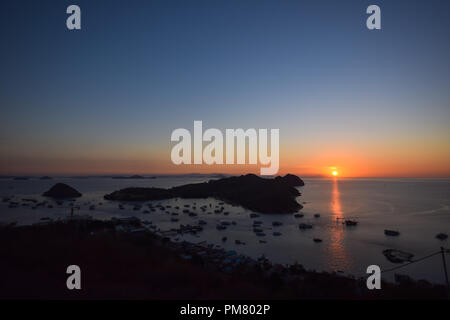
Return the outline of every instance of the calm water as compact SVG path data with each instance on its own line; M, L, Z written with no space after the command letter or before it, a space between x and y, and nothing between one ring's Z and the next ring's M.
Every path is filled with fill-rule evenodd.
M170 222L171 215L159 210L148 214L133 210L133 204L125 204L125 210L119 210L118 203L103 200L103 195L118 189L133 186L145 186L166 187L209 180L207 176L186 176L182 177L165 177L149 180L120 180L107 178L65 179L42 180L34 179L22 181L0 178L0 196L13 196L16 201L25 197L42 200L41 194L57 182L64 182L74 187L84 195L75 202L82 207L76 214L89 214L98 219L125 216L135 216L152 222L161 230L168 230L183 224L197 224L199 218L208 222L204 231L197 235L174 236L173 241L207 242L244 253L256 258L263 254L274 262L283 263L299 262L309 269L333 271L356 275L364 274L367 265L376 264L385 269L399 265L391 263L383 256L382 251L388 248L398 249L412 253L418 258L439 250L440 246L450 247L448 241L439 241L434 237L438 232L450 233L450 180L434 179L305 179L306 186L299 188L302 195L297 200L305 206L301 211L306 217L297 220L292 214L265 214L255 219L263 221L266 237L258 237L252 231L253 219L248 218L251 211L225 204L225 211L231 212L227 217L222 214L209 214L219 202L213 199L176 199L152 202L172 206L171 212L176 211L173 206L180 206L179 222ZM28 207L9 209L5 203L0 203L0 222L16 221L20 224L30 224L39 221L41 217L64 218L70 211L67 202L52 209L42 208L34 210ZM436 283L444 281L441 256L437 255L427 260L407 266L396 272L409 275L417 279L426 279ZM181 213L183 205L196 203L198 216L193 218ZM358 220L358 226L349 228L342 225L336 218L349 218ZM224 220L237 222L223 231L217 231L215 227L217 223ZM384 235L383 229L392 229L401 231L400 237L388 237ZM299 222L309 222L315 226L312 230L298 230ZM272 221L279 221L284 224L279 227L272 227ZM208 210L204 213L198 208L207 204ZM242 240L246 245L235 245L234 240ZM392 280L392 274L382 275L385 280ZM322 238L322 243L314 243L312 238ZM94 211L89 210L89 204L97 204ZM272 236L274 231L282 232L282 236ZM229 240L223 244L221 240L225 235ZM314 218L314 213L320 213L320 218ZM267 244L259 243L263 238Z

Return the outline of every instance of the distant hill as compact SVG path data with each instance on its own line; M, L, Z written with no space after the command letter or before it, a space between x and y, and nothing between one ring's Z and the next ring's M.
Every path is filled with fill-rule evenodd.
M295 187L304 185L304 183L299 177L289 174L283 177L269 178L262 178L253 174L248 174L236 177L229 177L216 180L211 180L205 183L189 184L168 189L158 188L127 188L105 195L104 198L108 200L129 201L142 201L168 199L177 197L182 198L202 198L213 197L234 204L240 205L250 210L263 213L289 213L297 211L303 207L294 199L301 195Z

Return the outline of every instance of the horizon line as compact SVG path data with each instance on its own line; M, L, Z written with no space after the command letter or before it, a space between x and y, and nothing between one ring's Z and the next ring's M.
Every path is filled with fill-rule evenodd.
M191 175L206 176L216 175L231 176L238 176L250 174L254 174L258 176L262 176L251 172L245 173L223 173L219 172L207 173L189 172L191 173L91 173L87 174L81 173L57 173L51 174L47 173L37 174L36 173L30 174L4 174L0 173L0 178L32 178L48 176L51 177L68 177L66 178L75 177L127 177L136 175L139 176L187 176ZM325 175L302 175L295 173L281 173L281 174L266 176L269 177L283 176L287 174L293 174L301 178L313 178L346 179L450 179L450 176L374 176L339 176L337 177Z

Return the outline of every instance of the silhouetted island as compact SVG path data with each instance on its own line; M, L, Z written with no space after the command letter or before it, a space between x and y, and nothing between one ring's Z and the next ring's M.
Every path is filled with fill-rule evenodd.
M263 213L291 213L297 211L303 207L296 201L296 197L300 196L299 191L294 187L304 185L304 183L299 177L289 174L283 177L277 177L272 179L259 177L253 174L248 174L237 177L229 177L221 179L208 181L203 183L189 184L168 189L158 188L128 188L113 192L104 196L106 200L131 201L141 201L158 200L174 198L202 198L213 197L233 204L237 204L250 210Z
M157 177L147 177L139 175L133 175L131 176L113 176L112 179L154 179Z
M300 186L304 186L304 181L297 176L292 174L286 174L286 175L282 177L280 176L276 177L275 180L279 180L291 186L295 187Z
M14 177L13 180L29 180L29 177L24 177L20 176L18 177Z
M80 197L83 195L80 193L75 189L63 183L57 183L47 191L48 192L43 193L43 196L55 198L73 198Z

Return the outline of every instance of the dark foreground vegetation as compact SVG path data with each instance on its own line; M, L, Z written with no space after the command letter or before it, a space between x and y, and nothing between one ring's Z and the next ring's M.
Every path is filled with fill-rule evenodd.
M404 278L400 284L382 284L382 290L368 291L364 282L332 274L306 271L299 265L288 266L272 265L268 260L256 261L241 256L232 258L222 250L204 248L191 244L172 243L167 239L142 229L139 220L122 221L118 220L104 222L91 220L72 220L22 227L0 227L0 273L0 299L24 298L53 299L412 299L440 299L446 297L445 288L422 281L417 282ZM66 268L73 263L81 267L82 290L69 291L66 287ZM227 260L234 262L232 267L227 266Z

